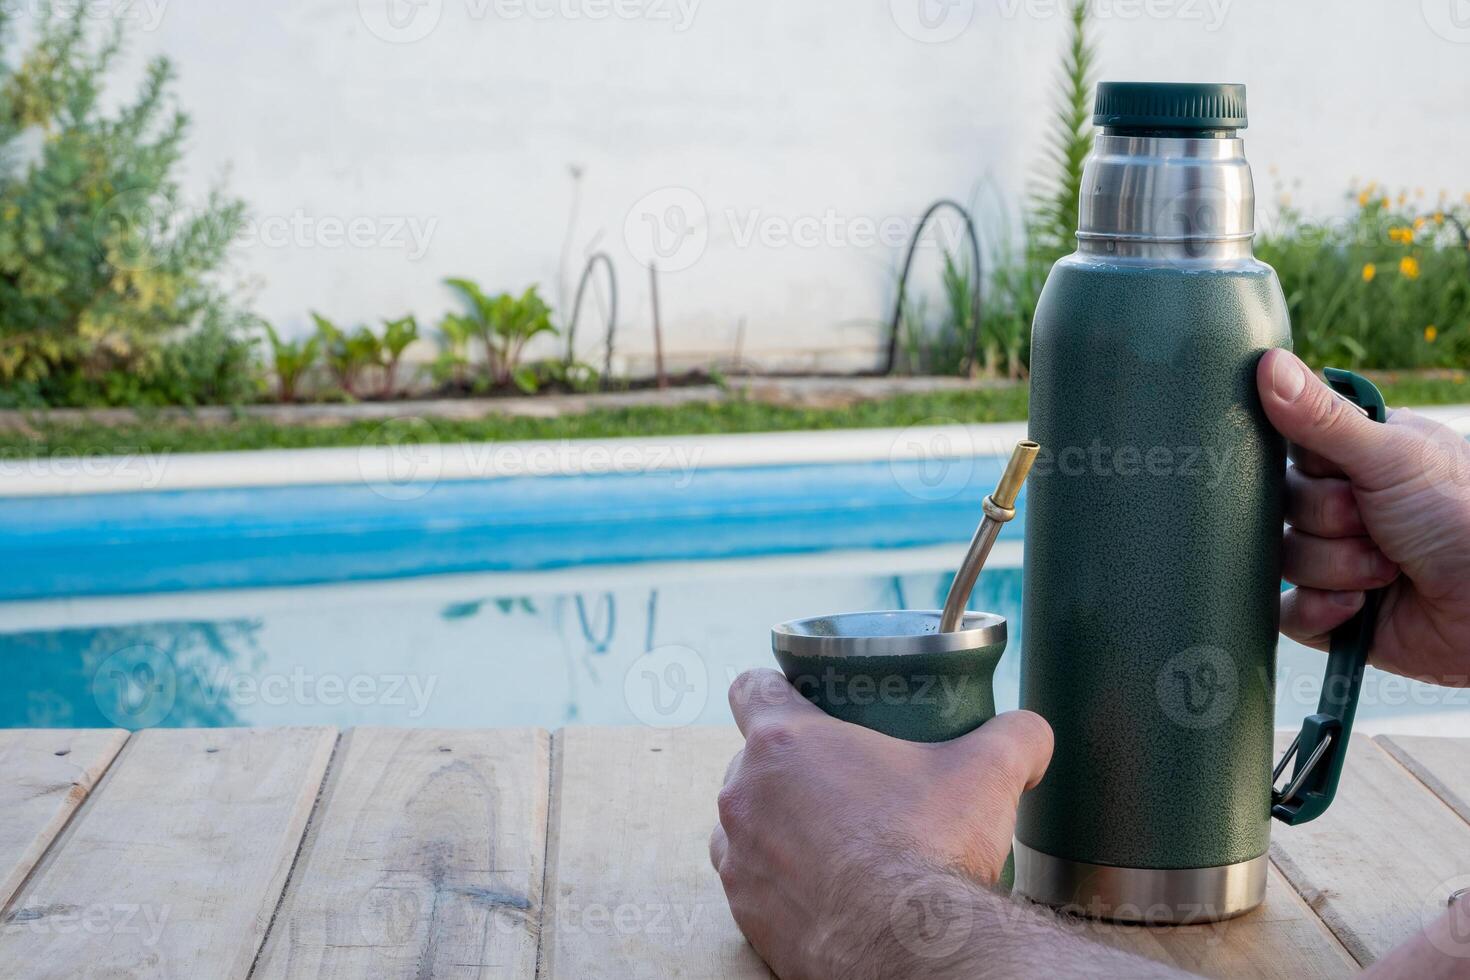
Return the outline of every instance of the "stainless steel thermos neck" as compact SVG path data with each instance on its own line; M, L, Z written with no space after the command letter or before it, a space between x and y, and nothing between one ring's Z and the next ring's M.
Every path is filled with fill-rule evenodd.
M1078 252L1085 255L1209 263L1250 257L1254 227L1255 198L1251 171L1244 152L1244 141L1237 137L1196 137L1111 134L1105 131L1096 137L1094 152L1085 164L1079 210Z

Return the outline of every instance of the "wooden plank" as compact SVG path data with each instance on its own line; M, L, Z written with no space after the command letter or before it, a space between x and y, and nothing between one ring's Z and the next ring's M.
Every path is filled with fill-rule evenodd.
M256 978L535 977L539 933L549 791L550 741L542 730L448 731L355 728L343 740L283 900L252 976Z
M1470 823L1470 739L1436 737L1380 735L1375 740L1463 819Z
M766 978L772 975L740 934L728 910L722 887L708 860L708 836L717 819L716 798L727 763L743 742L733 727L662 730L631 728L613 729L570 728L557 733L553 747L552 816L549 834L546 912L539 975L543 978L652 978L685 977Z
M1470 826L1373 740L1358 736L1352 740L1336 799L1330 809L1315 821L1294 827L1278 827L1273 830L1272 856L1280 869L1355 958L1364 965L1377 960L1435 918L1443 908L1450 882L1470 875ZM1278 751L1290 741L1290 733L1278 736Z
M1118 948L1167 963L1194 974L1212 977L1246 976L1292 980L1321 977L1340 977L1357 972L1358 965L1275 866L1269 870L1266 899L1258 909L1234 919L1209 924L1162 928L1078 922L1084 934Z
M246 978L291 866L335 744L334 729L261 729L147 730L134 734L87 802L45 856L6 912L0 936L0 962L24 964L27 978L67 978L83 976Z
M127 732L120 730L66 730L20 729L0 731L0 857L0 909L4 908L50 844L71 817L127 740Z

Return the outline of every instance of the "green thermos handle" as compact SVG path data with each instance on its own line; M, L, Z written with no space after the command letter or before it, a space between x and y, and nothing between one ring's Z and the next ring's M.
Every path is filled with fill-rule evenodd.
M1272 815L1289 825L1304 823L1321 815L1333 801L1344 763L1363 676L1373 638L1384 588L1368 591L1361 611L1331 633L1326 673L1317 711L1305 719L1302 729L1273 772ZM1372 422L1386 423L1387 411L1381 392L1368 380L1348 371L1328 367L1324 373L1328 383L1339 394L1361 408ZM1292 758L1297 759L1290 782L1280 790L1273 787Z

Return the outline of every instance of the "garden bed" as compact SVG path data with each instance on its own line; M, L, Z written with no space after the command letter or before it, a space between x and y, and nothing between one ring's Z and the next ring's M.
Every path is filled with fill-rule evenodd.
M0 413L0 457L13 459L60 454L96 455L172 451L219 451L435 442L541 440L890 427L924 424L1017 421L1027 418L1026 384L941 378L752 378L725 385L605 394L326 405L278 405L156 410L63 410ZM1463 372L1370 372L1391 405L1470 405L1470 383Z

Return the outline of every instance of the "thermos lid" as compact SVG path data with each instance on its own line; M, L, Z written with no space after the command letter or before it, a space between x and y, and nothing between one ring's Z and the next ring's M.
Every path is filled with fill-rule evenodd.
M1244 84L1210 83L1101 82L1097 89L1093 123L1111 130L1132 131L1154 135L1203 135L1214 132L1244 129L1247 125L1246 88Z

